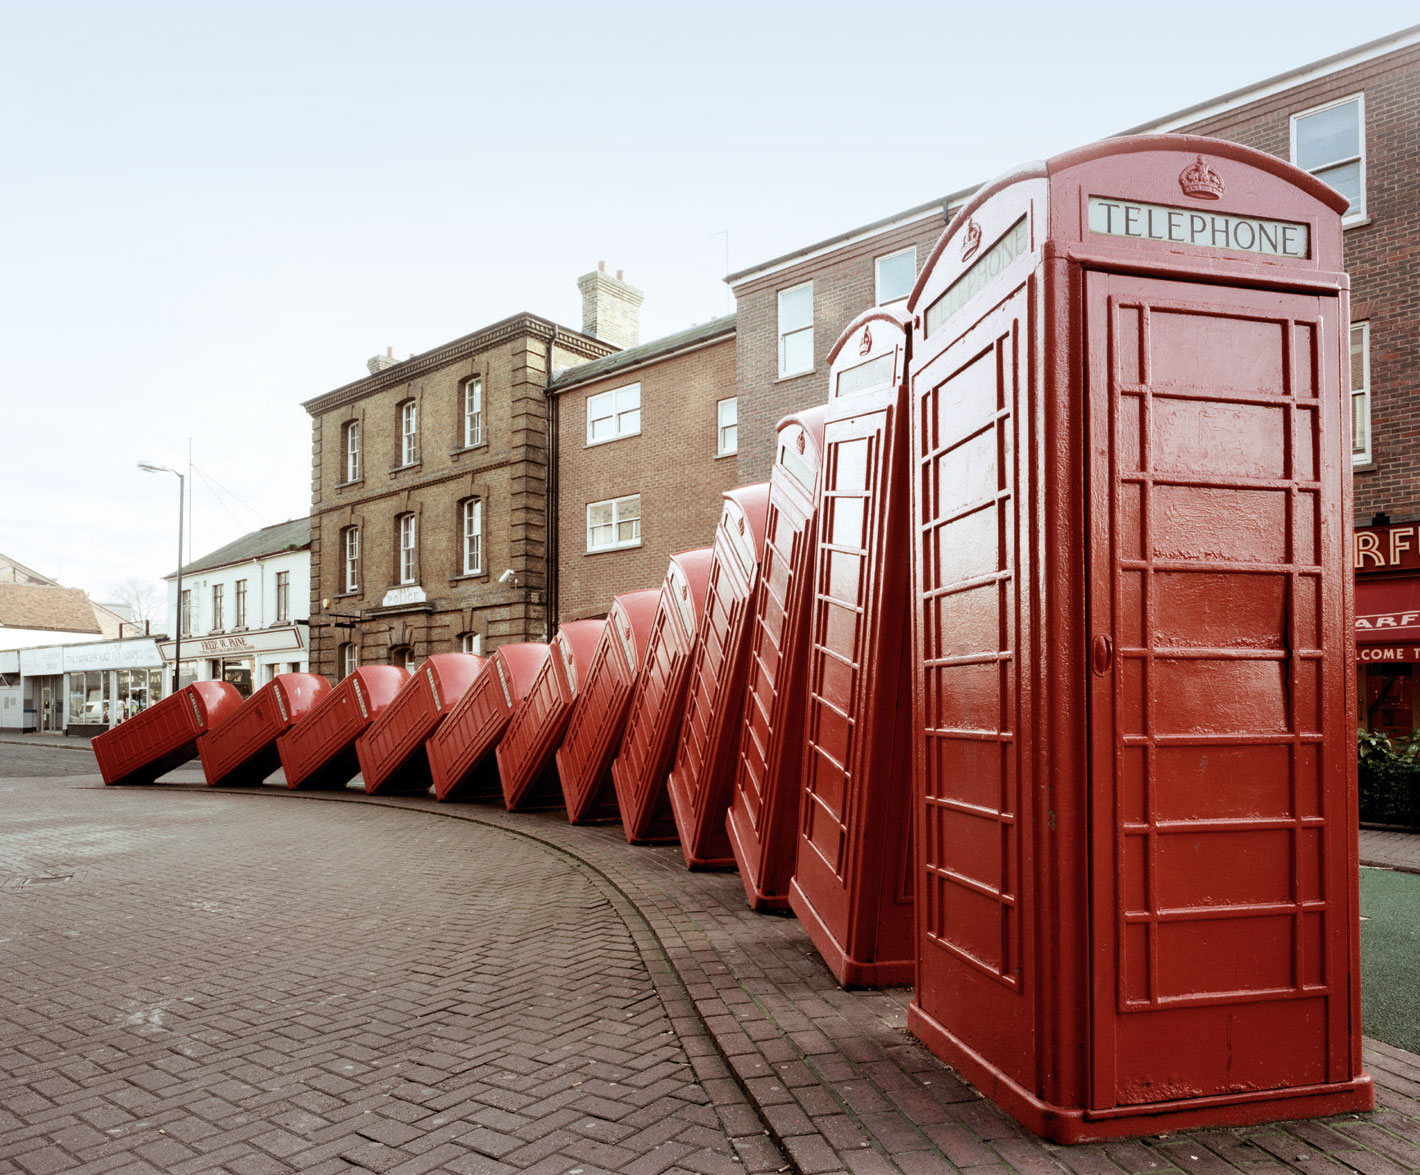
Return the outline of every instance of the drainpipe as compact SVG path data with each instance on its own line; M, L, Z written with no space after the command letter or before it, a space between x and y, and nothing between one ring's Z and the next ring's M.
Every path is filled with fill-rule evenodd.
M558 519L559 461L558 452L559 422L559 400L550 391L550 383L553 377L553 345L556 333L555 327L546 347L546 366L548 386L544 389L548 401L547 410L548 461L546 502L547 568L545 580L547 595L546 605L547 629L546 637L550 640L558 624L558 562L559 542Z

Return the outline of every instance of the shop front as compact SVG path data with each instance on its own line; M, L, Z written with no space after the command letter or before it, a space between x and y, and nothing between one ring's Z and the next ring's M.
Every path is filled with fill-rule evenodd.
M1405 737L1420 726L1420 600L1420 522L1372 525L1356 529L1354 547L1357 677L1360 724L1367 730Z
M243 697L249 697L255 690L268 683L279 673L309 671L307 625L303 620L263 629L239 633L183 638L179 682L181 687L202 680L224 681L234 686ZM170 683L176 641L164 640L159 647Z
M31 648L19 650L19 671L23 716L22 729L46 733L91 736L112 728L146 708L162 696L162 663L154 639L141 639Z

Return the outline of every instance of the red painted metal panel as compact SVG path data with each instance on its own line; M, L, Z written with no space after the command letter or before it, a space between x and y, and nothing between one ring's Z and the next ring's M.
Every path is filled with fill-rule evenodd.
M235 713L199 738L198 751L208 786L258 785L281 765L276 744L278 737L319 702L332 687L323 676L307 673L279 674L245 701Z
M914 674L919 976L910 1029L1031 1128L1065 1142L1368 1108L1373 1095L1360 1066L1354 769L1355 693L1350 575L1345 320L1337 196L1279 160L1223 142L1160 135L1087 147L987 187L952 221L913 291Z
M495 757L495 747L548 657L548 647L541 643L514 643L495 650L481 674L428 743L428 755L437 800L504 800Z
M617 595L585 673L579 673L581 683L571 710L562 742L555 756L569 821L575 823L620 819L610 767L621 741L632 696L652 628L660 597L659 588Z
M236 688L224 682L197 682L166 698L92 740L92 746L105 784L147 784L196 755L198 737L239 709L242 699Z
M606 621L595 619L563 623L549 646L551 653L538 672L498 744L496 754L505 803L509 809L562 807L563 796L554 755L561 744L579 687L589 669Z
M814 523L823 445L825 408L817 408L783 419L778 426L776 460L771 475L764 551L760 566L759 600L751 630L750 654L733 793L725 825L751 908L787 909L789 883L793 870L803 748L804 698Z
M907 549L909 497L905 403L908 338L901 313L884 308L859 316L844 332L831 354L831 399L826 412L809 633L804 752L796 860L788 901L837 979L846 985L909 983L913 975L909 689L906 610L910 571L902 553Z
M411 675L401 666L380 666L358 667L324 694L314 707L277 739L277 749L288 787L310 790L344 788L360 770L354 742L397 695Z
M759 565L763 550L770 487L767 482L727 491L715 543L703 617L692 658L685 711L673 765L667 782L671 808L688 868L732 867L734 859L725 823L733 783L734 759L742 714L750 629L756 610Z
M624 830L630 843L666 843L677 837L665 784L683 715L689 668L695 637L701 621L713 558L713 548L701 548L672 556L646 647L644 662L633 693L619 753L611 768Z
M472 654L444 653L431 655L416 668L394 699L356 740L357 755L367 794L426 791L433 781L424 745L473 683L484 665L484 658Z

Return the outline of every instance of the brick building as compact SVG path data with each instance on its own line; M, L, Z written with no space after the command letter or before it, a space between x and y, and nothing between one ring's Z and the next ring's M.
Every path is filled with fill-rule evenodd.
M312 419L311 608L311 669L336 680L359 664L413 664L435 651L485 651L506 642L547 638L552 622L548 595L550 415L546 387L553 374L615 351L613 344L523 312L403 361L372 359L368 376L304 403ZM601 282L592 297L607 296Z
M559 621L604 615L616 593L661 585L671 553L712 543L721 508L721 492L738 484L738 404L735 387L735 317L730 315L590 363L555 378L549 388L555 418L557 541L555 596Z

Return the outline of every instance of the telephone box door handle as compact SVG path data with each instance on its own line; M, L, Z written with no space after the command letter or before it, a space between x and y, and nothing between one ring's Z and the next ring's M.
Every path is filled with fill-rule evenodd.
M1107 635L1099 634L1093 638L1091 653L1092 668L1096 675L1103 676L1108 673L1112 664L1112 643Z

